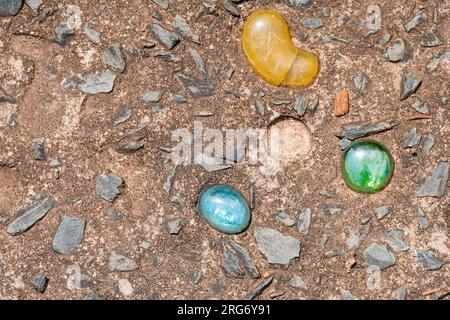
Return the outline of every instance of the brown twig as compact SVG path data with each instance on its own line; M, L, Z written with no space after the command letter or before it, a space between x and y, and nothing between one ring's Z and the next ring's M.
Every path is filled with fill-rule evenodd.
M405 118L406 121L419 120L428 119L432 119L432 116L430 115L418 114L416 115L410 116Z
M335 103L335 116L341 116L349 112L349 97L348 92L346 89L342 89L336 94Z

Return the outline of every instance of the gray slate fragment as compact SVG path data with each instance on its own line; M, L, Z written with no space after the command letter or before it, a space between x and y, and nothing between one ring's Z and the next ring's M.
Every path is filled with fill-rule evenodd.
M442 37L438 31L434 29L431 29L424 32L421 38L420 44L424 47L434 47L442 45L443 43Z
M48 279L45 275L41 274L34 274L30 280L30 284L33 289L40 293L41 293L45 292L48 283Z
M405 31L408 32L409 32L426 21L427 19L427 14L422 11L417 11L415 15L412 18L412 19L407 22L404 26Z
M226 11L227 11L232 15L235 17L240 17L240 14L235 4L232 2L228 0L224 0L223 3L223 5Z
M427 66L427 70L429 73L433 72L438 68L440 64L446 60L450 60L450 49L449 51L445 51L433 57L430 61Z
M89 24L87 24L84 29L84 34L88 37L91 42L95 44L99 44L101 43L101 39L100 34L99 32L92 28L91 28Z
M347 300L349 301L356 300L360 300L357 297L348 290L341 289L341 296L343 300Z
M193 48L189 48L188 50L196 66L197 71L202 74L206 76L207 75L207 71L205 62L200 55L197 50Z
M117 76L108 70L101 73L90 74L82 78L75 77L67 79L63 82L63 87L67 89L75 89L79 90L84 93L89 94L108 93L112 91L116 77Z
M348 237L346 242L348 249L354 251L358 249L364 240L370 232L372 228L371 224L367 224L356 230L351 230Z
M300 233L306 236L308 234L310 225L311 223L311 209L309 208L304 208L300 210L298 216L298 223L297 227L299 232Z
M425 217L425 213L421 207L419 206L417 206L417 219L419 222L419 228L420 230L424 230L429 227L428 226L427 218Z
M126 66L126 62L125 57L122 50L122 45L119 43L115 43L105 49L103 55L103 62L109 67L113 70L121 73L124 72Z
M254 300L259 297L266 288L271 284L273 280L273 276L271 276L269 277L264 279L246 295L243 299L244 300Z
M276 230L268 228L257 228L254 234L257 244L258 248L261 252L267 259L270 264L276 264L281 265L287 268L289 266L290 260L299 257L300 252L301 248L300 245L300 241L290 236L284 236L283 234Z
M83 239L85 226L85 221L79 218L63 215L61 215L60 223L57 231L54 236L53 240L52 245L53 250L61 254L68 254L75 250L78 245L80 244Z
M116 175L112 173L107 173L98 176L96 180L96 194L109 202L113 202L114 200L120 193L119 187L121 187L124 181L121 177Z
M404 242L404 232L401 230L390 230L385 233L383 238L388 244L392 249L395 252L401 252L409 250L409 246Z
M108 267L110 271L122 271L120 272L131 271L136 270L138 267L135 261L129 258L114 251L113 250L109 257L108 263Z
M197 97L208 97L214 95L215 86L211 83L204 80L198 79L195 78L184 74L179 74L178 76L183 84L188 90L192 96Z
M178 32L182 37L195 43L199 44L200 42L199 36L195 35L187 23L186 19L178 15L176 15L173 25L174 30Z
M115 148L115 151L119 153L126 154L130 154L135 152L143 148L144 147L144 143L136 141L131 141L119 146L120 147Z
M375 122L370 122L351 124L345 127L342 132L337 135L340 139L345 138L352 140L359 138L368 136L389 130L395 127L398 123L394 120L385 120L381 121Z
M383 46L389 42L391 38L391 35L389 34L384 34L380 39L378 43L379 43L379 45Z
M23 4L23 0L0 0L0 17L9 16L15 16L20 10Z
M391 62L397 62L405 60L409 58L409 55L407 47L404 40L400 38L397 38L389 47L388 46L384 52L384 58Z
M423 142L423 148L422 148L425 155L429 156L431 152L432 147L434 146L435 140L435 139L432 133L427 133L429 134L424 135Z
M304 27L313 30L323 27L323 19L321 18L307 18L302 21L303 28Z
M144 94L141 99L144 103L155 103L160 101L163 95L163 92L161 91L152 91Z
M420 248L417 252L417 259L420 265L427 270L437 270L441 268L443 264L443 263L439 258L435 256L433 252L427 250L421 249Z
M46 160L45 148L44 144L45 140L45 138L41 137L36 137L32 139L31 154L32 159L37 160Z
M381 245L376 243L372 243L363 253L363 257L365 261L368 265L376 266L383 270L391 266L395 263L396 259L393 253L390 252L385 245Z
M386 206L379 207L375 209L376 216L378 220L380 220L384 218L386 216L392 212L392 207L389 205L384 205Z
M407 292L405 288L404 287L400 287L393 291L391 297L395 300L406 300L407 294Z
M351 140L347 139L348 138L344 138L340 140L339 143L340 150L344 150L348 148L351 144Z
M157 24L150 24L149 29L150 34L159 42L163 45L169 50L173 49L181 40L179 36L175 33L164 28Z
M343 205L339 204L322 204L318 206L324 213L325 213L332 216L340 213L347 208Z
M10 234L15 236L20 234L32 227L37 221L41 219L47 214L49 210L53 208L55 201L52 197L47 197L39 196L31 205L23 209L19 210L15 218L9 226L8 225L7 232Z
M152 0L152 2L156 4L162 8L166 10L169 8L169 2L165 0Z
M113 126L116 126L127 121L131 117L132 113L132 109L128 106L122 106L118 111L114 117Z
M15 104L16 102L13 98L6 93L2 87L0 87L0 103L4 103Z
M350 21L351 17L349 15L343 14L338 17L337 23L337 27L339 27L343 26L346 22Z
M411 105L411 108L420 113L429 115L431 113L427 104L418 98L416 97Z
M304 115L307 109L309 101L308 99L304 99L304 98L299 97L295 99L294 107L297 113L300 117Z
M25 0L25 2L31 9L37 13L40 6L42 5L43 1L44 0Z
M55 39L57 43L63 46L68 43L68 42L72 37L75 33L71 26L66 22L62 22L62 23L58 25L55 29L56 37L56 39Z
M291 218L285 211L278 211L275 217L276 221L289 227L292 227L294 224L295 226L296 221Z
M289 5L296 8L304 8L308 6L313 3L313 0L288 0Z
M402 78L400 85L400 100L404 100L407 98L417 90L420 85L422 81L421 80L416 78L413 74L409 73L405 73Z
M172 100L177 103L185 103L187 100L184 96L180 94L175 93L173 94L172 95Z
M166 224L166 230L167 230L169 234L178 235L182 228L190 222L186 219L182 218L174 218L169 220L168 220Z
M422 135L419 133L417 133L417 129L418 128L414 127L404 136L404 140L403 147L406 148L412 148L416 146L420 143L421 137Z
M222 246L223 258L221 264L226 276L236 278L244 278L246 274L251 278L255 279L260 277L260 274L255 264L245 248L244 248L232 240L228 239L223 241L222 242Z
M359 71L355 76L353 80L354 85L359 94L363 94L366 92L369 82L369 80L367 76L363 71Z
M297 275L293 275L289 280L288 283L291 287L297 289L304 290L308 289L307 285L306 284L301 278L301 277Z
M175 178L176 173L177 169L177 165L174 165L171 171L167 177L165 182L163 185L163 189L166 193L170 194L170 193L172 189Z
M430 177L426 180L424 184L420 186L416 192L416 197L442 197L444 194L446 189L449 173L449 163L446 161L441 161L438 166L434 168Z

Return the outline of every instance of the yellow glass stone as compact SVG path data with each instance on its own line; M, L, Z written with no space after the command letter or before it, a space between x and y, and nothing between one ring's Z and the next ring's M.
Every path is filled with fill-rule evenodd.
M243 48L247 61L257 75L270 84L278 86L297 87L301 87L311 85L314 81L319 71L319 60L317 56L309 52L296 47L293 43L290 33L288 24L284 17L272 10L257 10L250 14L244 24L241 39Z

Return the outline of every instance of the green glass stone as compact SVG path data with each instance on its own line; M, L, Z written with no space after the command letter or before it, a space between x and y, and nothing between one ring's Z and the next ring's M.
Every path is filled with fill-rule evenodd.
M361 140L353 143L344 151L341 162L341 171L343 178L348 186L355 191L362 193L374 193L381 190L386 187L392 177L394 170L394 161L391 154L388 149L378 142L371 140Z

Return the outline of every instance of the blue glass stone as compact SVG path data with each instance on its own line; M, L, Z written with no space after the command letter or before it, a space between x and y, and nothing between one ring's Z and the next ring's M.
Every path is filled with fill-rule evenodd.
M229 185L219 184L211 185L205 187L200 194L197 205L197 210L205 221L213 228L218 231L228 234L236 234L241 232L247 228L249 224L251 215L249 207L243 196L235 189Z

